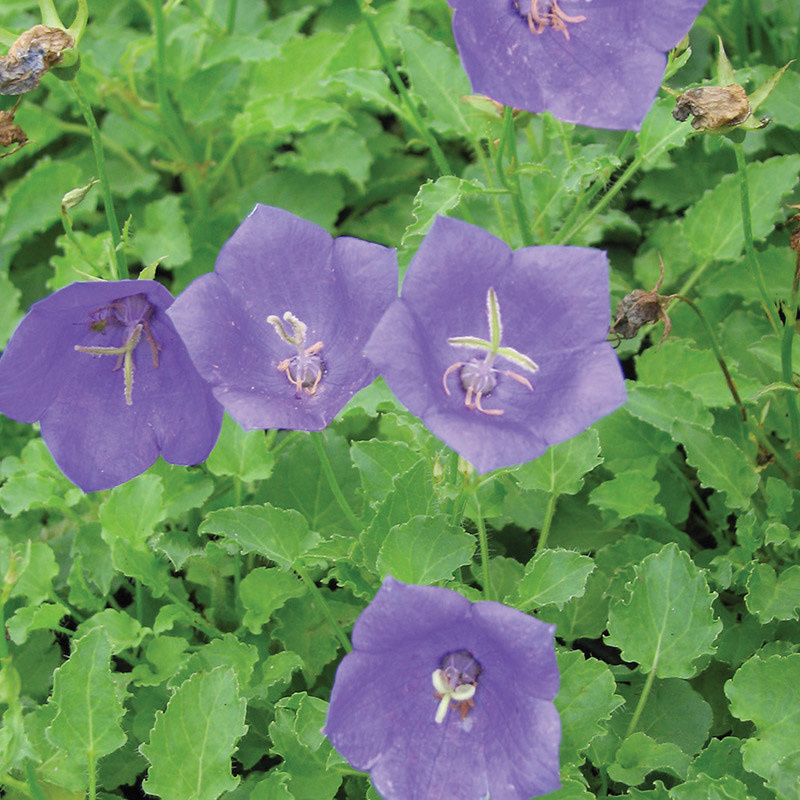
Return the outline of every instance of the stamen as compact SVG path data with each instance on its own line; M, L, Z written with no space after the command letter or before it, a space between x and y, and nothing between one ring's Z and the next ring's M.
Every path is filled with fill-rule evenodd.
M288 322L292 332L290 336L283 323L276 315L267 316L267 322L273 326L276 332L285 342L294 346L297 350L297 355L280 361L277 366L278 371L285 373L288 381L295 389L299 396L303 391L310 396L315 394L322 378L325 368L322 359L319 354L324 346L323 342L319 341L306 348L305 345L308 327L288 310L283 314L283 321Z
M433 696L439 700L434 718L437 725L443 722L451 702L460 711L461 719L465 718L470 709L474 707L474 698L477 688L477 679L482 671L482 667L468 650L447 654L442 660L441 667L432 673L432 680L435 691Z
M135 365L133 359L133 354L140 341L143 333L148 342L154 367L158 369L158 353L162 349L153 336L149 323L154 309L143 293L113 301L108 305L89 313L91 320L89 327L91 331L105 336L107 329L111 326L124 328L122 346L74 346L75 351L97 356L117 356L116 363L112 371L123 369L125 403L130 407L133 403L132 396Z
M497 385L496 374L502 374L515 380L533 392L533 387L529 380L509 370L501 371L493 366L495 359L499 357L506 359L516 366L533 374L540 368L531 358L513 348L500 345L503 330L498 299L495 291L491 286L487 293L487 320L491 341L472 336L463 336L449 337L447 341L452 346L478 350L481 355L449 365L441 378L446 396L451 394L446 381L452 372L459 370L460 383L465 393L465 407L492 416L498 416L504 413L501 409L487 409L482 406L482 398L490 395Z
M565 14L560 8L557 0L544 0L549 7L547 11L540 12L539 7L540 0L530 0L531 6L526 16L531 33L538 35L544 32L545 28L551 27L555 30L563 33L568 41L570 37L566 23L579 23L585 21L586 17L582 15L572 16ZM519 8L516 0L515 5Z

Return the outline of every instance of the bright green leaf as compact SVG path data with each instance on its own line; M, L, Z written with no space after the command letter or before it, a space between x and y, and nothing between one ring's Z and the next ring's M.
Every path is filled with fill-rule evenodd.
M568 600L582 596L585 590L587 578L595 567L593 559L572 551L561 549L545 549L528 562L525 568L525 573L519 585L516 607L525 610L551 604L562 607Z
M636 569L636 577L631 581L629 600L612 603L609 616L607 643L621 649L624 660L638 662L645 673L655 670L657 677L692 677L696 670L695 663L700 657L714 652L713 642L723 625L713 617L711 605L713 599L703 574L694 564L689 556L674 544L668 544L658 553L646 557Z
M221 667L208 672L198 672L180 686L170 700L165 711L157 713L149 742L142 745L140 751L150 763L147 779L143 783L144 790L165 800L215 800L222 792L234 790L240 780L231 775L231 758L236 742L248 729L244 723L246 703L239 695L239 689L234 671L228 667Z

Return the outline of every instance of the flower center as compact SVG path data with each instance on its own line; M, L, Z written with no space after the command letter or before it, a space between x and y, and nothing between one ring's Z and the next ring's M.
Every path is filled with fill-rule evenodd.
M276 332L283 340L297 349L297 355L280 361L277 366L278 370L285 373L290 384L294 385L299 396L303 390L309 395L314 395L325 371L325 365L319 354L323 347L323 342L319 341L306 348L307 326L289 311L285 311L283 321L275 315L268 316L267 320L274 328ZM284 322L288 323L291 332L287 331Z
M445 655L442 660L440 668L434 671L432 675L433 684L436 691L434 695L439 701L434 719L439 725L443 722L451 702L460 710L461 720L465 718L470 709L474 707L474 698L477 687L477 679L483 670L480 664L467 649Z
M577 16L570 16L564 13L559 6L558 0L513 0L516 11L527 20L531 33L538 35L544 32L546 28L550 27L563 33L567 40L571 39L566 23L579 23L585 21L586 17L581 15Z
M158 354L161 348L152 335L149 322L156 308L147 299L146 295L140 294L114 300L109 304L89 313L90 321L87 326L94 333L98 333L104 336L109 327L122 328L122 346L85 346L75 345L73 350L96 356L114 355L118 359L113 371L123 368L125 401L128 406L132 405L133 374L135 367L133 360L133 353L140 341L143 333L149 345L154 368L158 368Z
M498 301L494 289L490 287L487 294L487 315L491 341L471 336L448 337L448 342L451 346L472 348L481 351L482 355L475 356L465 361L456 362L448 367L443 376L443 385L446 395L451 395L446 381L451 373L458 370L461 386L465 393L465 404L467 408L476 410L487 415L498 416L504 413L502 409L485 409L482 405L482 398L491 394L498 382L496 375L502 374L515 380L533 391L533 387L528 379L518 373L508 370L503 371L493 368L495 357L502 357L530 373L536 373L539 367L533 360L513 348L501 346L502 326Z

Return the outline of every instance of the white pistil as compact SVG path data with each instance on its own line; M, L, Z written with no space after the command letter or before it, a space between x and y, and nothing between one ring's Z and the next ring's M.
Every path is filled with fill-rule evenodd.
M435 716L435 722L441 724L444 720L451 701L457 704L466 703L474 697L477 685L469 683L461 684L454 687L450 685L443 669L437 669L432 674L433 685L436 690L435 696L440 699Z

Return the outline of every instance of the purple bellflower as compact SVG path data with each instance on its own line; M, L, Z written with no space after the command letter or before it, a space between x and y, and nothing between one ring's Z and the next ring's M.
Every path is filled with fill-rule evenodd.
M349 237L332 238L322 227L280 209L258 204L223 246L213 272L197 278L168 311L185 342L194 363L228 413L245 429L274 428L316 430L324 429L352 395L375 379L377 372L362 354L363 344L397 292L397 260L393 249Z
M199 463L207 457L217 439L222 421L222 410L193 365L182 342L165 312L174 299L167 289L153 280L126 280L115 282L73 283L33 305L12 336L0 361L0 412L13 419L29 423L40 421L42 437L64 475L86 492L114 487L142 473L161 455L167 462L185 465Z
M572 437L625 402L624 380L618 360L607 339L610 313L607 258L603 251L582 247L550 246L526 247L512 252L507 244L479 227L451 218L437 217L406 272L401 297L391 305L366 344L365 354L375 364L398 399L436 435L482 472L529 461L541 455L549 446Z
M494 601L472 603L452 589L404 584L388 576L371 603L356 620L352 635L353 651L344 657L336 673L324 733L355 769L369 771L376 790L387 800L524 800L559 789L560 720L553 703L559 683L553 640L555 627Z
M707 0L447 0L454 9L453 29L460 56L474 90L506 105L538 113L547 110L563 121L601 128L638 130L656 95L666 68L666 52L676 46L688 31Z

